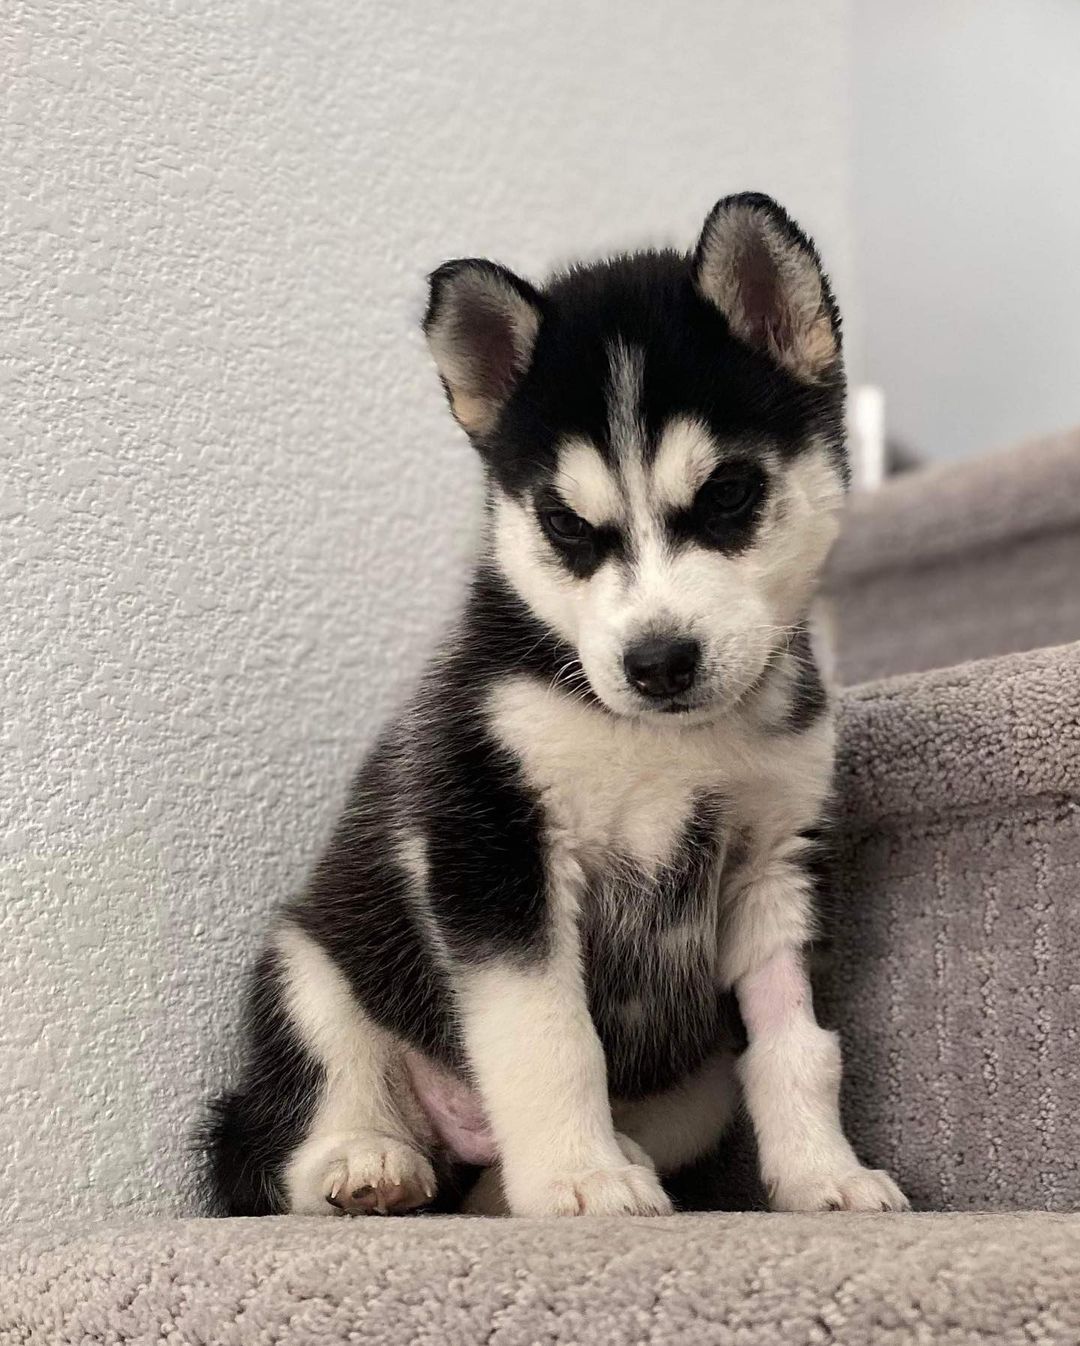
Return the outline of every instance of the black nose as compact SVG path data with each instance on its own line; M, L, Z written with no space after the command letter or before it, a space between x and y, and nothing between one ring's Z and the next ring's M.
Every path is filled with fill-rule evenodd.
M700 657L700 647L697 641L690 639L675 639L659 636L650 636L628 647L624 655L624 670L629 683L643 695L657 699L670 697L686 691L694 681Z

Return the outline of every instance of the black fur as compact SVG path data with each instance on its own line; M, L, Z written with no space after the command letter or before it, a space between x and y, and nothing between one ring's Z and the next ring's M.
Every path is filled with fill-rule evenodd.
M731 994L718 992L708 942L686 959L664 959L657 950L660 941L674 930L707 919L708 877L724 850L724 802L720 798L699 799L675 856L657 875L647 877L633 871L600 877L583 922L583 941L590 1010L605 1049L611 1096L629 1099L663 1091L696 1070L718 1048L738 1041L738 1013ZM649 1005L648 1016L626 1015L627 1006ZM630 919L618 920L619 912L630 913Z
M555 278L544 291L544 314L531 363L493 430L478 443L482 455L503 490L524 495L554 469L557 443L566 436L583 435L603 453L611 454L608 426L609 349L614 341L644 350L643 389L647 454L657 448L661 431L671 418L680 414L700 419L720 442L754 437L789 456L804 451L811 432L824 436L840 463L843 458L843 378L839 363L833 376L821 383L804 383L733 336L723 315L695 289L691 258L671 250L620 257L591 266L575 268Z
M790 732L801 733L819 721L828 708L828 694L812 650L808 633L804 627L798 630L787 650L796 662L796 677L791 696L791 703L785 726Z
M303 1138L323 1076L322 1068L296 1039L282 1003L279 959L270 949L259 958L250 979L245 1016L248 1025L244 1074L238 1087L213 1102L195 1140L203 1159L204 1200L213 1215L250 1216L280 1213L285 1208L279 1179L284 1162Z

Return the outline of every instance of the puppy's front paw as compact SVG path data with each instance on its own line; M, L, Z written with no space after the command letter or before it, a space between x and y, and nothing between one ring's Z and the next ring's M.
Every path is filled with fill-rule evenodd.
M293 1213L392 1214L404 1213L433 1200L436 1188L434 1173L427 1158L411 1146L393 1138L369 1131L309 1139L290 1164L287 1179L290 1209Z
M814 1212L832 1210L872 1212L909 1210L909 1202L892 1178L884 1171L857 1167L846 1171L795 1174L770 1184L770 1204L773 1210L782 1211Z
M505 1194L500 1165L496 1165L485 1170L463 1201L460 1211L465 1214L492 1216L504 1216L511 1213ZM551 1200L551 1189L543 1193L531 1188L522 1199L516 1214L550 1213L565 1214L595 1213L592 1205L585 1207L581 1192L571 1200L566 1192L561 1192L558 1198L560 1209L553 1211L547 1208L538 1213L533 1204ZM637 1170L655 1178L655 1172L651 1159L641 1146L624 1134L616 1132L615 1140L627 1163L627 1169L635 1172L632 1183L638 1186ZM670 1213L670 1203L661 1188L658 1204L654 1187L650 1186L649 1210L635 1208L629 1213ZM590 1179L627 1170L599 1169L585 1176ZM558 1179L560 1184L569 1181L574 1187L579 1179ZM626 1213L628 1207L620 1206L618 1213ZM585 1187L591 1191L594 1184L588 1182ZM561 1206L573 1206L565 1210Z
M527 1181L507 1181L507 1194L512 1214L523 1216L630 1215L659 1215L672 1213L672 1206L652 1167L637 1163L616 1167L607 1167L548 1175Z

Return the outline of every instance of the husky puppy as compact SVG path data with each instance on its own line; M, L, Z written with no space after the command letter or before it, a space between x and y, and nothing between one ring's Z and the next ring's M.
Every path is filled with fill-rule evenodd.
M481 456L487 479L487 537L460 620L403 714L382 736L355 779L341 823L302 896L281 912L251 981L245 1069L237 1089L217 1102L206 1140L217 1209L234 1214L402 1212L428 1204L461 1163L483 1166L472 1209L508 1208L516 1216L668 1212L661 1179L715 1147L741 1096L752 1120L771 1205L789 1211L902 1209L907 1201L887 1174L863 1168L840 1128L838 1041L815 1021L803 953L814 932L813 837L827 807L834 752L833 718L807 628L817 577L833 537L846 479L840 320L814 246L766 195L738 194L717 203L691 255L658 250L573 268L538 288L488 260L449 261L432 275L425 331L454 416Z

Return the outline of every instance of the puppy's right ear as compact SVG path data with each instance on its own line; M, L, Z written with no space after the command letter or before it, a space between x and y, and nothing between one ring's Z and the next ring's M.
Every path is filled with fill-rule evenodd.
M694 279L700 293L723 313L735 338L766 354L800 378L813 382L838 374L840 366L840 322L816 249L787 213L771 198L761 193L742 193L719 200L707 219L693 258Z
M484 436L494 427L501 411L530 364L541 319L541 298L534 288L502 266L487 261L470 259L446 262L431 275L429 303L423 327L455 417L472 439Z

